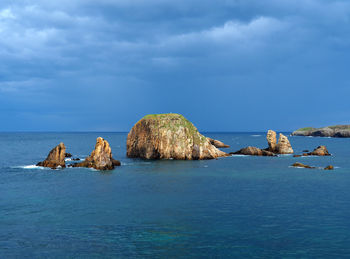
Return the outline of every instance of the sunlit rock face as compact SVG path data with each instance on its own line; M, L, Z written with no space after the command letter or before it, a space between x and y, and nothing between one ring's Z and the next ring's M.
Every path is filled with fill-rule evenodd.
M110 170L114 169L115 166L119 166L120 162L112 158L112 152L109 143L101 137L97 137L95 148L92 152L90 156L86 158L83 162L75 164L74 167L84 167L93 168L99 170Z
M136 123L130 131L127 138L127 156L132 158L155 159L170 159L187 160L210 159L221 157L229 155L221 151L213 145L210 142L205 136L201 135L193 124L180 114L155 114L146 116Z
M38 163L37 166L49 167L50 168L55 169L59 167L65 167L65 160L66 148L64 144L65 143L61 143L51 150L47 157L44 161Z

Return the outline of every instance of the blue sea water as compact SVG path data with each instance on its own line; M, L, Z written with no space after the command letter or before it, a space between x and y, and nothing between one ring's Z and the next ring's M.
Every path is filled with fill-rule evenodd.
M295 158L289 155L274 157L237 156L205 161L147 161L126 158L126 133L0 133L0 258L305 258L350 258L350 139L295 137L289 138L296 153L300 153L305 149L312 150L319 145L326 145L333 156L329 157L311 157ZM41 169L31 166L45 159L49 151L61 141L65 143L67 151L80 158L86 157L93 149L98 135L109 141L115 158L122 162L122 166L112 171L104 172L82 168L68 168L61 170ZM220 140L232 146L227 151L235 151L248 145L266 147L265 133L208 133L207 136ZM315 166L324 167L331 164L337 168L333 171L292 168L289 166L297 161Z

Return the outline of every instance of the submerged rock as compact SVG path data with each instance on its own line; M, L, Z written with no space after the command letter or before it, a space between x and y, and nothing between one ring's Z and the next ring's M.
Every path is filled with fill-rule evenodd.
M312 166L307 165L297 162L292 165L293 167L306 168L311 169L315 169L315 167L310 167Z
M274 153L269 151L260 149L256 147L249 146L247 147L242 149L236 152L229 153L232 155L244 155L261 156L277 156Z
M115 166L120 166L120 162L119 161L112 158L112 154L110 146L108 142L99 136L96 141L95 149L92 152L90 156L86 158L83 162L79 163L73 165L73 167L84 167L93 168L99 170L110 170L114 169Z
M218 140L217 140L207 137L207 138L212 145L213 145L217 148L229 148L230 146L225 144L222 142Z
M155 159L173 159L186 160L209 159L214 159L220 157L228 156L228 154L217 149L205 136L201 135L193 124L180 114L155 114L146 116L136 123L130 131L127 138L127 156L132 158Z
M59 167L65 167L65 154L66 148L64 144L65 143L61 143L51 150L47 157L44 161L38 163L37 166L49 167L50 168L55 169Z

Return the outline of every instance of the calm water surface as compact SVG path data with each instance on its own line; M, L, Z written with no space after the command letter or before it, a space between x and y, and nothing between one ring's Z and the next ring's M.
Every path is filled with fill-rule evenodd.
M289 137L296 154L305 149L310 150L323 143L334 156L295 158L291 156L271 157L231 157L207 161L148 161L126 158L126 133L0 133L0 258L192 258L345 258L350 258L350 139L311 138L307 137ZM122 166L112 171L103 172L82 168L69 168L62 170L40 169L30 166L45 159L49 151L62 140L66 144L67 151L80 158L87 156L93 150L97 136L103 137L109 141L115 158L122 162ZM230 152L249 145L257 146L262 148L267 146L264 133L234 133L216 134L205 134L231 145ZM296 161L315 166L324 167L331 164L337 168L333 171L299 169L288 167Z

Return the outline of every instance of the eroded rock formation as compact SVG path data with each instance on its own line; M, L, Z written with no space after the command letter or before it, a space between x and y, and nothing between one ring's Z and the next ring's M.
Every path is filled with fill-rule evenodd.
M276 153L281 154L293 154L294 152L290 143L287 137L281 133L280 132L278 143L276 147Z
M330 155L326 147L326 146L319 146L311 152L306 154L309 154L307 155L322 156L330 156L331 154Z
M61 143L51 150L47 157L44 161L38 163L37 166L49 167L50 168L55 169L59 167L65 167L65 154L66 148L64 144L65 143Z
M129 133L127 139L127 156L132 158L155 159L172 159L187 160L208 159L212 159L229 155L226 153L221 151L213 145L210 142L206 137L200 134L194 125L180 114L156 114L154 115L147 115L135 124Z
M213 145L217 148L229 148L230 146L225 144L222 142L218 140L217 140L207 137L207 138L212 145Z
M311 169L315 169L316 168L308 165L307 165L297 162L293 164L292 167L305 168Z
M95 148L92 152L90 156L86 158L83 162L79 163L73 165L73 167L84 167L93 168L99 170L110 170L114 169L115 166L120 166L120 162L112 158L112 152L109 143L101 137L97 137Z
M272 130L268 130L266 138L268 143L268 148L264 149L253 147L250 146L242 149L236 152L230 153L235 155L240 154L248 155L265 156L273 156L276 154L290 154L294 153L294 152L289 141L287 137L281 133L280 133L279 137L279 141L277 143L276 136L276 132Z

